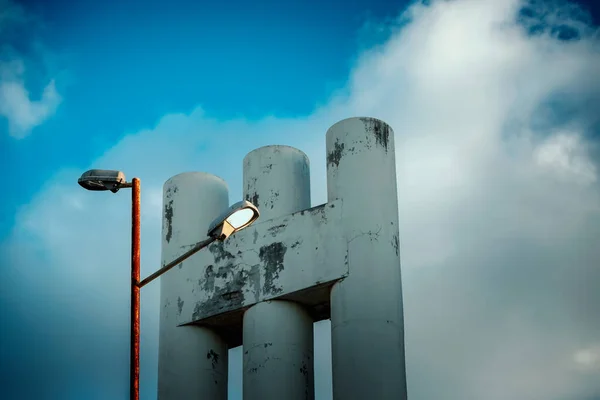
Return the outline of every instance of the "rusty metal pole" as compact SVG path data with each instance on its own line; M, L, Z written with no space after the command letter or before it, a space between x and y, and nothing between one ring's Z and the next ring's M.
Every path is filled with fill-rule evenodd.
M139 364L140 334L140 288L138 284L140 280L140 244L141 240L140 221L140 206L141 202L140 187L140 180L137 178L133 178L132 183L132 235L131 268L131 296L130 347L130 400L139 400L139 373L140 369Z

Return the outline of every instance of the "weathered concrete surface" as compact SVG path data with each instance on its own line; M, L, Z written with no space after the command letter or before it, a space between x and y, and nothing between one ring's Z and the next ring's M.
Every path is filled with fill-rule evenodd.
M197 276L181 281L178 293L182 303L177 313L179 325L198 322L237 310L242 310L259 302L287 296L315 286L334 282L348 275L346 238L342 236L339 221L342 216L343 202L335 201L326 204L278 218L256 223L252 226L231 236L227 241L215 243L209 247L203 265L198 262L193 269L198 272ZM307 297L306 302L310 303L311 299ZM179 254L185 252L183 247Z
M273 145L256 149L246 155L243 162L243 169L244 195L246 200L250 201L259 208L263 219L272 219L305 209L310 208L310 166L308 157L301 151L290 146Z
M287 399L294 400L314 399L314 382L313 319L304 308L296 303L288 301L277 300L258 303L246 311L243 322L243 396L244 400L262 399L267 400Z
M178 327L178 317L185 304L185 296L182 292L182 283L199 279L205 266L214 259L207 250L198 253L164 275L160 278L161 290L161 300L159 341L158 400L202 399L227 400L228 349L226 342L215 332L205 327L191 326ZM218 215L228 207L228 190L224 181L210 174L195 172L177 175L166 182L163 189L163 209L162 265L168 263L182 253L181 249L185 248L205 239L208 227L215 215Z
M259 222L189 259L181 269L175 268L162 278L159 360L159 399L196 398L225 399L226 395L227 347L244 343L244 400L266 399L312 399L314 394L312 378L312 320L332 317L333 397L338 400L387 399L406 399L403 314L399 246L397 196L393 130L383 122L369 118L351 118L335 124L327 131L327 153L328 203L309 209L308 161L302 152L285 146L261 148L249 154L244 163L244 196L257 204L261 211ZM206 174L181 174L166 183L163 237L163 263L172 260L204 237L212 217L228 206L226 185L221 181Z
M341 225L348 240L349 276L334 285L331 294L332 353L333 373L333 397L338 400L362 400L367 399L390 400L405 400L407 396L404 354L404 329L398 230L398 217L394 137L392 129L382 121L370 118L352 118L338 122L327 131L327 177L329 202L341 198L344 204Z
M313 320L307 311L299 304L288 301L275 300L254 305L245 312L243 319L243 391L245 400L309 400L314 398L313 361ZM256 198L258 207L264 218L271 219L310 208L310 173L308 157L302 151L286 146L266 146L250 152L244 159L244 194L247 199ZM306 271L314 265L311 259L285 263L286 252L293 251L298 255L309 256L315 254L313 248L307 248L301 240L287 244L276 242L259 248L259 257L263 262L264 278L263 291L274 293L282 292L278 284L280 275L286 267L296 272L303 271L303 275L311 275ZM278 232L288 224L271 225L271 235L280 236ZM311 231L303 231L306 236Z

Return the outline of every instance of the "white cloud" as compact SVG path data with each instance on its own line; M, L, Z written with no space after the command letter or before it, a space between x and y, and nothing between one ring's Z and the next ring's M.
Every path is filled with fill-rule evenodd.
M540 165L549 169L549 173L553 174L558 178L569 180L576 180L582 183L594 183L597 179L596 166L590 161L586 153L586 149L581 140L581 136L575 133L559 133L553 135L536 149L535 156L536 160Z
M25 85L23 77L23 65L21 61L15 60L8 63L0 63L0 115L4 117L8 120L9 130L10 135L18 139L27 136L33 128L41 124L54 114L62 99L56 90L55 81L51 80L45 87L39 100L32 100L32 99Z
M587 370L591 370L595 372L600 368L600 345L596 345L591 347L577 351L574 356L574 360L578 365Z
M600 121L594 108L582 105L600 98L600 83L590 78L600 69L598 42L586 26L579 41L560 41L548 31L531 37L514 20L521 4L515 0L453 0L412 7L385 44L364 54L349 77L347 95L334 98L329 105L302 119L267 118L260 122L214 121L198 110L189 115L173 115L163 118L155 128L127 136L92 164L101 168L119 168L143 178L144 216L144 272L152 272L159 259L160 221L153 217L161 212L158 199L162 184L171 175L191 169L218 173L230 183L232 201L241 195L241 162L246 152L265 144L288 144L301 148L311 157L314 203L325 202L325 129L342 117L367 114L387 120L396 132L409 392L410 399L494 399L537 400L586 399L600 395L600 381L588 370L597 364L600 303L600 190L597 177L596 141L589 130ZM128 197L83 193L74 184L78 171L61 171L21 212L10 244L17 249L36 247L45 261L27 280L63 277L62 291L69 294L79 288L94 288L95 294L81 294L107 336L116 340L126 331L127 313L104 311L127 302ZM145 344L144 383L155 379L156 357L157 290L143 293ZM554 6L537 2L527 23L531 26L537 14L556 25L583 27ZM232 163L214 166L211 161L226 151ZM15 250L12 260L14 265L32 262ZM145 395L152 399L152 388L144 387ZM52 294L69 305L69 297ZM109 258L100 257L98 242ZM319 390L318 399L329 398ZM318 361L327 365L323 353ZM115 350L111 357L123 357Z
M41 92L39 99L33 97L28 89L25 79L26 66L24 61L25 57L14 49L10 42L11 32L16 32L17 37L21 36L24 27L37 26L38 21L26 13L21 6L9 0L0 0L0 34L2 38L0 42L0 115L8 121L8 131L11 136L17 139L25 138L35 127L40 125L55 113L62 100L57 90L55 81L51 78Z

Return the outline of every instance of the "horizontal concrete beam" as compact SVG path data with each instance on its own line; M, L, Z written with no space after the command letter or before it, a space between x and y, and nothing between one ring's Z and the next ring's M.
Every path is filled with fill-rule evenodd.
M213 262L205 267L204 272L198 281L188 280L181 284L178 313L178 324L203 323L229 326L239 315L226 315L237 311L241 311L259 302L273 299L286 298L314 307L319 307L314 301L324 295L319 290L348 275L347 242L340 227L343 213L341 199L289 215L258 223L232 236L224 242L216 242L207 249L212 254ZM328 304L328 291L322 290L325 296Z

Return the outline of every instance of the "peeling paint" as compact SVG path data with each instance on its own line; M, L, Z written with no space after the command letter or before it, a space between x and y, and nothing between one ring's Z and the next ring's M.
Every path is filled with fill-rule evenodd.
M260 271L260 265L253 265L251 268L249 275L249 279L252 290L254 294L254 300L255 302L259 302L260 298L260 292L261 284L260 280L261 276Z
M166 231L165 238L167 242L168 243L169 243L172 237L172 233L173 231L172 227L173 209L173 200L170 200L165 204L164 209L164 218L166 222Z
M387 153L388 148L390 132L389 126L385 123L377 119L373 118L361 118L361 120L364 124L367 131L375 136L376 143L384 148Z
M202 285L202 280L199 281L199 285L203 286L204 291L210 291L210 292L214 291L215 283L214 265L208 265L205 271L204 283Z
M338 138L334 144L334 150L330 152L327 156L327 159L328 165L331 164L337 166L335 167L339 167L339 163L344 154L344 147L345 147L344 143L340 143Z
M212 367L214 370L217 366L219 361L219 354L217 353L212 349L206 354L207 359L211 360Z
M178 311L178 315L181 315L183 309L184 303L184 301L180 298L182 297L178 297L177 303Z
M228 259L235 259L234 255L228 251L224 249L224 243L221 241L217 241L208 247L209 251L213 254L215 261L215 263L218 263L223 260Z
M263 294L278 294L282 292L281 288L276 286L279 274L284 268L284 263L283 265L284 258L287 248L282 242L276 242L269 245L262 246L259 251L259 257L263 263L264 269L264 277Z
M214 315L222 310L236 309L242 306L245 300L244 289L248 282L254 287L258 285L260 280L258 266L254 267L247 271L234 264L229 264L218 269L215 274L213 265L208 267L205 276L205 280L202 286L206 289L210 288L212 293L208 299L196 303L192 317L197 320L208 315ZM224 286L217 286L216 279L224 281ZM255 298L257 291L255 289Z
M291 214L275 218L269 222L259 224L237 236L231 241L213 243L209 247L211 261L203 268L189 286L192 296L181 296L186 303L178 319L181 324L198 322L234 311L238 311L262 301L276 299L285 294L304 290L318 281L320 285L347 276L348 263L347 258L347 237L339 232L336 221L342 216L341 200L334 201ZM315 268L322 265L331 265L331 269L304 278L297 275L310 269L313 264ZM322 237L331 237L331 243L321 245ZM312 234L323 229L324 233ZM172 308L177 313L177 307ZM328 223L329 218L333 224Z

